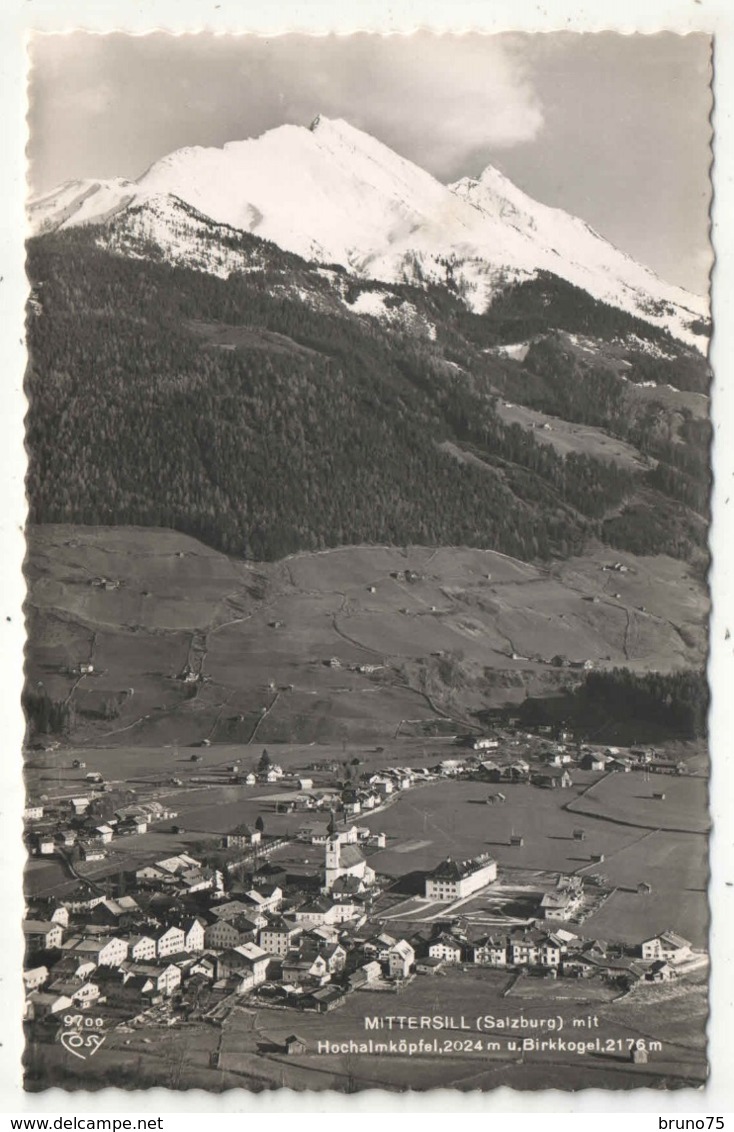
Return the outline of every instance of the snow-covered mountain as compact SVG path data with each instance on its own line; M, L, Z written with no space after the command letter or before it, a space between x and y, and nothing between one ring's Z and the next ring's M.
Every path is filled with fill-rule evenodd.
M430 280L458 291L472 310L482 312L497 289L545 270L587 291L590 295L666 329L681 340L705 350L707 343L697 323L709 316L706 300L669 284L610 244L580 219L534 201L491 165L477 181L467 178L446 186L372 137L344 122L318 117L309 129L285 124L254 139L229 143L220 149L197 147L180 149L156 162L138 180L72 181L30 202L29 215L34 233L91 224L114 227L114 236L100 232L99 242L124 253L140 255L140 232L166 259L222 274L247 268L224 244L216 251L206 222L251 232L305 258L343 266L359 276L391 282ZM201 215L192 228L191 212L183 222L180 201Z

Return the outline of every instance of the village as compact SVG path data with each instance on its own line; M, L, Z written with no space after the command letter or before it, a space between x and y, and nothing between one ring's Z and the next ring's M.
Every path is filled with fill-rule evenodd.
M512 723L479 736L459 737L435 759L428 751L421 765L388 765L391 752L380 751L380 769L367 769L367 759L316 759L307 751L300 767L286 770L265 750L251 768L240 760L204 765L201 753L185 756L189 765L174 776L152 776L144 787L110 782L75 758L65 787L28 801L25 836L31 860L55 860L65 877L58 893L29 894L25 933L27 956L24 974L27 1024L38 1040L50 1040L68 1015L91 1016L106 1029L221 1022L234 1007L249 1002L276 1010L321 1014L337 1009L357 992L401 992L416 980L440 977L447 971L497 969L524 979L592 980L630 994L637 985L674 983L706 963L706 955L672 925L644 936L607 941L583 930L584 921L604 904L615 887L603 874L604 854L589 846L583 820L574 816L568 844L578 844L582 863L575 871L505 868L484 845L471 855L448 855L429 868L405 870L408 878L380 871L385 851L410 851L410 837L388 836L379 826L400 800L463 783L490 822L515 791L570 791L577 774L594 781L635 772L641 782L688 775L690 767L647 746L622 750L580 744L566 728L522 730ZM181 833L186 794L224 781L246 790L268 786L267 802L281 827L270 831L271 817L236 821L215 841L166 854L154 851L165 831ZM155 830L150 850L131 858L113 852L133 841L141 846ZM521 850L529 829L520 826L507 836L507 851ZM635 899L651 899L642 866ZM657 786L649 794L651 806L665 804L665 788ZM293 1052L303 1052L309 1043L297 1037Z

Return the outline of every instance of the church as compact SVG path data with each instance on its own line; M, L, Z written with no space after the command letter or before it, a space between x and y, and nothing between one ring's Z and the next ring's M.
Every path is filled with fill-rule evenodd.
M346 843L337 831L333 818L329 825L329 836L325 848L325 877L324 892L331 892L335 886L345 878L355 878L349 888L355 887L361 892L375 883L375 872L370 868L357 845L352 843Z

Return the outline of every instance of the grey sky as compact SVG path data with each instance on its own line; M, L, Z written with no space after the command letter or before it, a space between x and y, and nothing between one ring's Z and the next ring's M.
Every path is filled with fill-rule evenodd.
M530 35L287 37L269 39L240 36L74 35L35 37L31 46L29 171L34 192L75 177L139 176L156 158L184 145L214 145L258 134L285 121L306 124L318 113L350 120L446 182L495 164L531 196L579 215L617 245L671 281L703 294L710 264L708 225L710 143L709 40L704 36L645 36L554 34Z

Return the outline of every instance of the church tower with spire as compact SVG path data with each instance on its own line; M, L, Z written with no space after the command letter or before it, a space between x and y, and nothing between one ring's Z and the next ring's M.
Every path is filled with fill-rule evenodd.
M324 892L331 892L336 882L343 877L354 877L361 891L375 882L375 873L368 865L357 845L346 841L346 831L340 833L337 828L335 816L332 812L328 827L329 836L325 848L325 877Z

